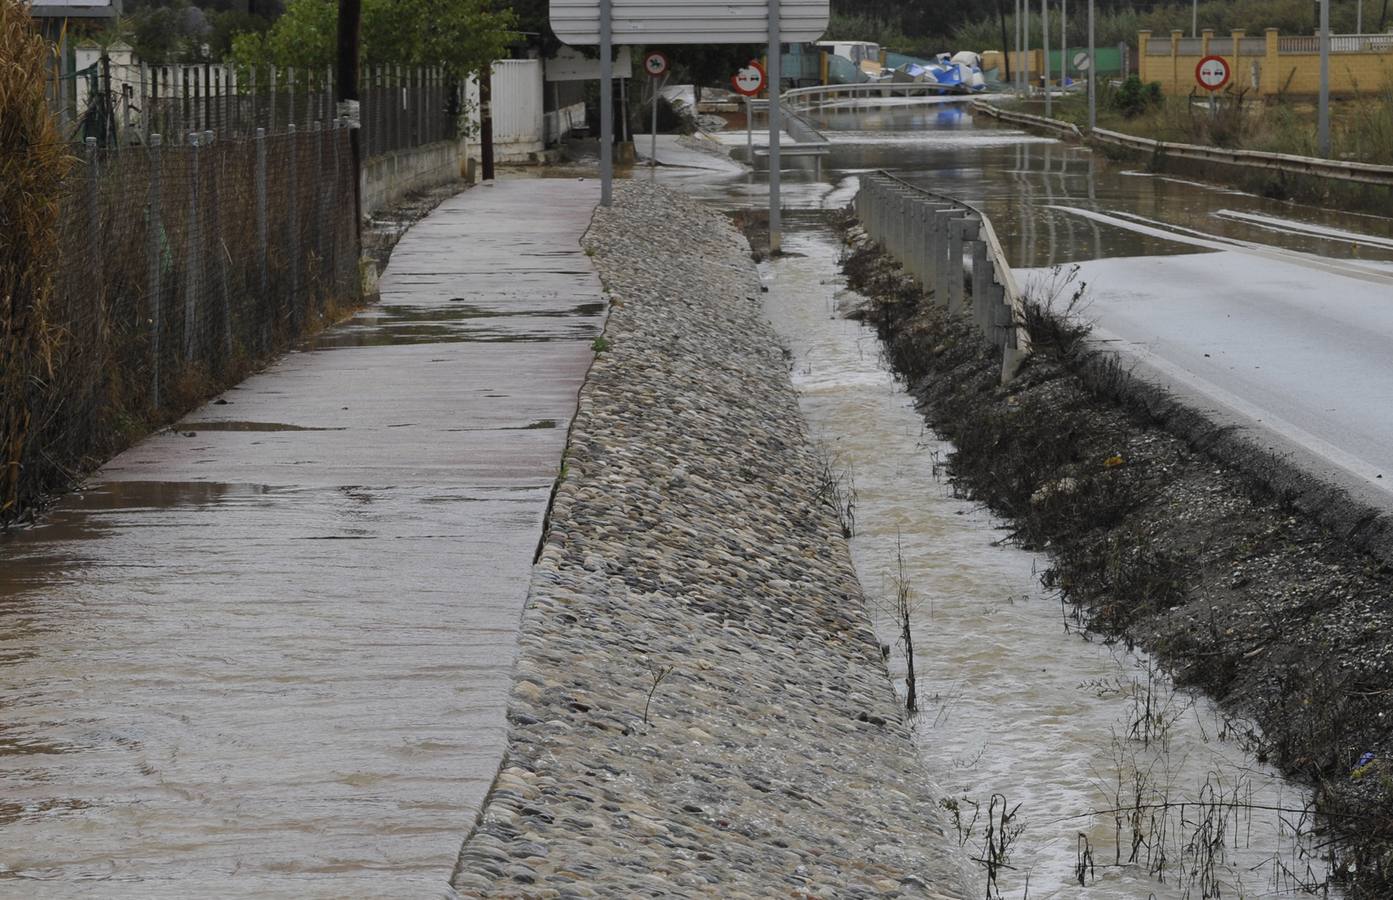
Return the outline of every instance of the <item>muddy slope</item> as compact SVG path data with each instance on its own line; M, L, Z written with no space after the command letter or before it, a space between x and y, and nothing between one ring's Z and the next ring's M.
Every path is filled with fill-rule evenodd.
M1082 332L1037 309L1029 316L1037 352L1010 387L999 385L999 359L966 324L945 316L847 221L848 254L845 266L852 287L873 298L865 316L877 326L893 364L910 387L930 425L958 448L949 465L957 487L1012 520L1021 544L1048 552L1053 563L1044 580L1071 601L1081 622L1108 638L1139 644L1160 657L1183 683L1200 686L1261 728L1247 736L1258 752L1317 788L1319 805L1344 832L1340 856L1355 897L1393 897L1393 575L1388 566L1327 529L1250 473L1260 466L1239 466L1222 434L1191 429L1183 440L1147 412L1142 389L1122 370L1091 357Z

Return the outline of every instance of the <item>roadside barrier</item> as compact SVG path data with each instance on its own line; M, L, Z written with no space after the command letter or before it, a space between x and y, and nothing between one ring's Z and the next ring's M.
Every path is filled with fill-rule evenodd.
M950 314L968 314L990 343L1003 351L1001 373L1003 384L1013 378L1031 349L1025 322L1021 292L989 219L980 210L962 201L918 188L882 171L863 175L855 202L856 215L871 238L902 264L905 271Z
M1393 185L1393 166L1248 150L1218 148L1182 143L1159 141L1098 128L1090 134L1072 123L999 108L993 104L976 100L971 106L974 111L1002 121L1038 128L1080 140L1090 139L1097 142L1163 156L1248 168L1383 186Z

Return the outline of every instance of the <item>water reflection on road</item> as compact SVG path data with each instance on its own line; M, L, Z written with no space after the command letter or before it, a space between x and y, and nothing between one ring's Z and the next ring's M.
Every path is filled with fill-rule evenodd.
M1219 243L1255 244L1342 260L1393 261L1393 219L1287 203L1176 176L1152 174L1137 162L1116 162L1082 147L1031 134L977 114L960 103L828 112L810 116L833 143L822 181L813 180L811 161L789 161L784 194L786 205L820 207L848 202L855 189L846 179L863 171L883 169L912 183L978 205L992 219L1015 268L1037 268L1103 258L1187 254L1205 250L1174 238L1197 233ZM762 171L752 178L735 178L697 190L762 205L767 195ZM744 145L743 131L722 136L730 144ZM1118 222L1102 222L1079 211L1103 212Z

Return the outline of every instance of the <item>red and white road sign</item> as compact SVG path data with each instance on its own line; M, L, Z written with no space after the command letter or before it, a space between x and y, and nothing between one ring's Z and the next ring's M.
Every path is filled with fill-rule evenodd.
M644 59L644 68L648 75L655 78L661 77L668 72L669 64L669 60L663 53L656 51L647 54Z
M1229 83L1231 76L1231 68L1227 60L1220 56L1212 55L1204 58L1198 63L1196 70L1196 80L1200 87L1209 91L1219 91Z
M764 68L758 61L752 60L747 66L739 70L732 78L733 87L736 92L745 96L755 96L763 89L766 81L766 73Z

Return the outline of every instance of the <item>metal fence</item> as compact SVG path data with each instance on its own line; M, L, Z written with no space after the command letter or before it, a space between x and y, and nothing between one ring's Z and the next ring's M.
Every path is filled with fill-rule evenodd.
M925 191L881 171L861 176L855 207L858 218L868 235L901 263L905 271L951 315L968 315L992 345L1003 350L1002 382L1012 379L1031 348L1024 322L1023 300L1004 252L987 217L977 208L955 199Z
M218 140L209 130L169 145L154 133L146 149L104 149L89 140L59 208L60 260L45 317L49 333L62 336L52 346L48 377L29 401L32 431L26 445L43 449L26 462L24 477L44 490L60 485L108 452L116 436L133 426L170 420L215 389L231 384L358 296L358 251L347 128L294 129L246 140Z
M50 101L67 128L80 141L94 137L102 148L148 144L151 134L162 134L165 146L184 142L189 134L212 131L218 140L252 139L259 130L269 134L285 133L291 126L304 130L337 117L332 70L266 66L198 65L153 66L134 62L127 56L104 56L74 73L57 74L50 86ZM360 109L363 153L369 156L455 138L462 109L459 89L442 69L433 67L367 66L361 74Z

